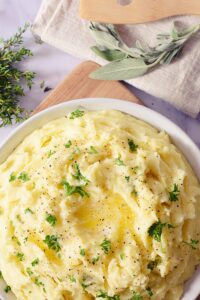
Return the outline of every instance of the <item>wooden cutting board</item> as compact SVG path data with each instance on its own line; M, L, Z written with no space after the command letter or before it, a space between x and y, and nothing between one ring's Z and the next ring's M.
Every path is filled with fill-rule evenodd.
M104 98L114 98L127 100L135 103L142 104L140 100L121 83L116 81L100 81L94 80L89 78L89 74L93 71L97 69L99 65L91 61L87 61L80 64L68 75L64 79L41 103L34 111L33 114L43 110L53 105L64 102L74 99L85 98L93 98L97 97Z

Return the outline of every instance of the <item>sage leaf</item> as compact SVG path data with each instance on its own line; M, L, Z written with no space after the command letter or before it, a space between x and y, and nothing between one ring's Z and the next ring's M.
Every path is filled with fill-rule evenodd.
M143 59L127 58L126 59L119 61L115 61L108 64L98 69L90 74L90 78L94 79L103 80L126 80L140 76L146 73L148 69L148 67L145 63Z
M155 47L151 47L137 40L134 47L129 47L121 38L115 26L110 24L105 24L91 23L90 31L98 44L91 49L99 56L111 62L107 65L102 67L91 74L90 77L94 79L105 80L125 80L137 77L143 75L150 69L159 65L171 63L181 52L186 42L195 34L200 30L200 24L188 28L180 31L174 26L170 33L161 33L157 35L157 44Z
M118 50L100 50L97 46L93 46L92 48L91 46L91 49L94 53L100 57L101 57L106 60L111 61L116 61L121 60L125 58L127 58L127 54L124 53Z

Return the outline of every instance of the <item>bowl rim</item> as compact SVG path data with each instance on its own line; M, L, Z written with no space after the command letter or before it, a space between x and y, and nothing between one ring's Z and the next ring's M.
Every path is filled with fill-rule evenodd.
M95 110L108 110L115 109L124 112L148 123L152 126L165 131L168 133L174 143L184 155L195 172L200 181L200 150L192 140L181 128L168 118L157 112L149 108L142 105L119 99L107 98L99 98L91 98L77 99L58 104L45 109L44 110L33 115L27 120L25 121L12 131L0 145L0 164L4 162L13 150L22 142L25 137L35 130L40 128L45 124L60 117L66 116L66 114L76 109ZM198 283L200 274L200 267L195 276L195 280L190 280L187 284L187 288L190 292L186 292L182 299L183 300L191 300L191 291L192 291L194 298L198 296L200 292L200 288ZM8 296L3 293L2 296ZM0 295L2 293L0 287Z
M0 145L0 154L6 148L8 143L25 129L25 128L33 126L34 127L31 131L30 128L27 133L23 135L22 139L16 143L14 147L7 152L7 155L0 155L0 164L4 161L23 139L33 131L42 127L48 120L49 115L53 112L59 111L63 112L63 116L75 109L75 107L80 108L87 110L104 110L116 109L129 114L148 123L152 126L167 132L171 138L173 142L186 157L196 174L200 181L200 150L194 142L179 126L169 119L161 114L145 106L125 100L120 99L106 98L99 98L84 98L76 99L57 104L43 110L33 115L22 123L9 134L3 141ZM187 153L188 149L193 155L189 157ZM36 123L43 118L46 122L38 122L38 127ZM98 109L99 105L105 109ZM107 109L105 106L114 107ZM168 129L172 127L173 130L174 131ZM178 134L174 135L175 131ZM51 117L50 121L54 119ZM56 120L59 117L55 117ZM199 159L198 161L197 156Z

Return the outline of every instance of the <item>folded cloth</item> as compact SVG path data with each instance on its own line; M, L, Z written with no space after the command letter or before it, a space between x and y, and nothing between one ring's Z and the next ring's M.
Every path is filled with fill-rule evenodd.
M150 94L165 100L184 112L194 117L199 113L200 109L200 33L198 33L186 44L180 58L169 65L165 66L161 66L141 77L130 80L128 82L138 88ZM72 55L95 61L101 64L108 63L96 56L89 48L96 43L88 31L88 22L84 20L80 19L78 11L79 7L79 0L43 0L39 11L32 28L34 34L40 37L42 41L46 42ZM157 33L169 32L173 26L173 22L176 21L185 26L191 26L200 23L200 16L179 16L151 23L132 25L124 25L119 27L119 31L127 44L131 45L137 40L145 41L151 45L155 45Z

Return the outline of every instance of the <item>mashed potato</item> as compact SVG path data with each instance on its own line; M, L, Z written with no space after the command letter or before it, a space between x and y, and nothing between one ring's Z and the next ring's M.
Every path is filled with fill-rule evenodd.
M191 276L200 259L200 186L191 168L165 132L160 132L149 125L128 115L116 111L84 112L78 110L65 117L54 121L35 131L24 140L0 167L0 269L5 280L19 300L25 300L74 300L97 299L120 300L177 300L181 297L184 281Z

